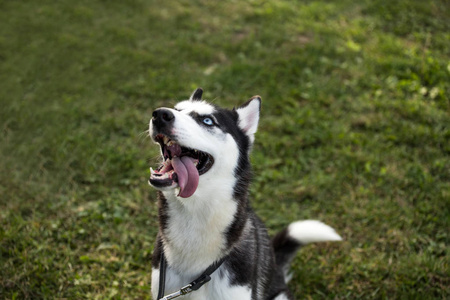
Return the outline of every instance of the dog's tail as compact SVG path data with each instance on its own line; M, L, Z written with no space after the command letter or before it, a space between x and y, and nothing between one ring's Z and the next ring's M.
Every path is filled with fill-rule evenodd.
M275 253L276 263L284 272L285 281L288 282L290 278L289 273L289 267L298 249L307 244L315 242L336 241L341 241L342 239L333 228L319 221L313 220L307 220L303 221L299 221L292 223L286 228L280 232L272 239L272 243Z

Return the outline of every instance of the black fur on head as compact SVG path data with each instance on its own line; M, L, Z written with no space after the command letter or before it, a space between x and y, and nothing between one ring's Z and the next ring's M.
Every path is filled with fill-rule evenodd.
M202 100L203 89L199 87L199 88L196 89L192 94L190 98L190 100L195 100L199 101Z
M238 203L238 211L236 212L236 216L233 222L226 231L228 247L237 242L245 225L248 206L248 191L252 176L249 154L251 146L250 138L236 125L239 123L238 114L235 109L231 110L216 107L217 110L214 115L223 131L231 134L238 145L239 151L239 155L238 164L235 170L235 175L237 179L233 194L234 198Z

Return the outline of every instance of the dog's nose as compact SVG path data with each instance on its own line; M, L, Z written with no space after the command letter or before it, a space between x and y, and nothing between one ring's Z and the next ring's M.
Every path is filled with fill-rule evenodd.
M157 126L162 126L167 125L173 122L175 118L174 114L169 110L164 108L160 108L160 109L155 110L152 115L152 119L153 123Z

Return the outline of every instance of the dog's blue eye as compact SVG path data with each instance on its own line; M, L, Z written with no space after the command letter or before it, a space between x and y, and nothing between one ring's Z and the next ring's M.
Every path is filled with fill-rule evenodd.
M214 123L212 119L208 117L207 117L203 119L203 123L209 126L213 125Z

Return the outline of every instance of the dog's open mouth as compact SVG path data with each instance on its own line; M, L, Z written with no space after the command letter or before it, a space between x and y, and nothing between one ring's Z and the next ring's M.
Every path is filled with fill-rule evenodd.
M150 168L151 174L149 181L153 186L159 188L170 187L178 185L180 189L178 196L185 198L192 196L196 190L199 182L199 176L207 172L212 167L214 160L210 154L197 150L184 147L168 137L159 133L155 138L155 141L159 143L161 147L161 151L163 155L163 164L156 170Z

